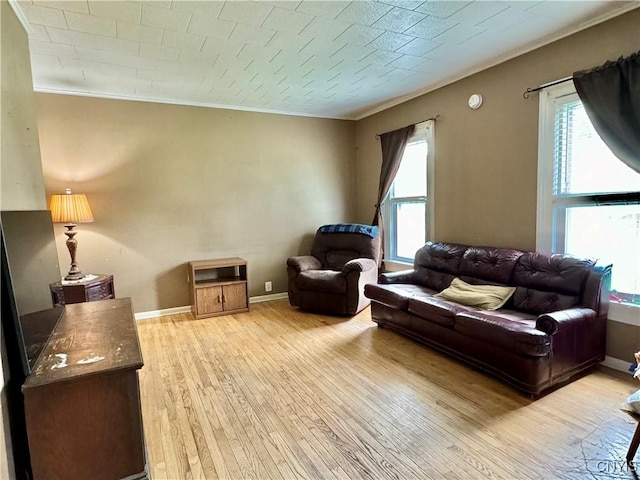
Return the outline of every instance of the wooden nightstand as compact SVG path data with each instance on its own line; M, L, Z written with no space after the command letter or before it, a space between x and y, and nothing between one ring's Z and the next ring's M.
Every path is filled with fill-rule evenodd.
M189 262L189 276L191 287L191 303L193 313L196 319L249 311L247 280L247 261L239 257L226 258Z
M61 280L50 285L53 307L62 305L110 299L115 298L114 284L112 275L98 275L89 280L63 284Z

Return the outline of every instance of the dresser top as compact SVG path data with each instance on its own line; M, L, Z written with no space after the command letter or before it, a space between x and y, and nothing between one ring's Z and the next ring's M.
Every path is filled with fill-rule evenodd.
M79 380L91 375L102 374L112 371L126 369L139 369L144 365L130 298L115 299L66 305L65 310L38 360L23 386L23 390L56 382Z

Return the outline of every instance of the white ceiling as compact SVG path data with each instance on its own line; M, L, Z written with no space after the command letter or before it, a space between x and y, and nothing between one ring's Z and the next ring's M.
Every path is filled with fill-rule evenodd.
M35 90L39 91L283 113L332 118L356 119L460 78L581 29L640 6L640 1L440 1L429 0L337 1L189 1L183 0L142 2L78 0L68 1L10 0L19 17L27 24Z

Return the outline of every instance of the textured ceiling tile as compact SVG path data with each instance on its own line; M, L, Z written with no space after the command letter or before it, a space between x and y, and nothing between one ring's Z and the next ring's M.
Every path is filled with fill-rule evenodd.
M481 28L460 24L459 24L444 32L433 39L438 42L456 44L462 43L485 32L485 30Z
M334 54L338 51L346 46L346 42L328 41L324 41L315 37L313 40L306 45L301 51L303 53L310 53L319 55L330 56Z
M381 3L362 1L352 1L336 18L336 20L351 23L355 23L370 26L391 10L394 7Z
M98 72L104 75L113 76L136 76L136 69L131 67L96 62L88 60L65 58L59 59L65 68L81 69L85 72L89 71Z
M299 5L301 4L301 0L285 0L281 1L273 0L275 1L269 0L261 0L262 3L265 3L270 5L276 7L289 10L296 10Z
M47 41L41 41L31 38L29 40L29 50L31 54L48 55L76 58L77 56L75 47L67 45L57 45Z
M333 19L345 9L351 2L349 1L336 0L336 1L331 0L325 1L306 1L301 3L296 9L296 11L309 14L315 16L322 17L326 19Z
M83 0L64 1L46 0L39 1L35 0L32 3L35 5L58 9L72 12L88 14L89 12L87 1Z
M431 40L427 40L422 38L416 38L410 42L396 51L399 53L418 56L422 56L441 45L441 42Z
M348 44L330 56L332 59L355 63L359 62L363 58L374 52L376 48L369 46L361 46L353 44Z
M285 32L296 33L300 32L313 20L314 16L303 13L278 8L274 8L261 26Z
M276 33L267 44L267 46L284 50L299 51L308 43L312 40L314 36L293 34L284 32L276 32Z
M235 58L238 54L245 46L245 44L217 39L218 38L207 37L204 45L201 50L202 52L209 53L215 53L219 55L222 55L226 58ZM277 51L273 54L277 53Z
M181 51L178 57L179 69L185 64L197 64L208 67L212 67L217 58L217 55L212 53L196 52Z
M360 61L370 63L376 65L387 65L398 58L402 56L400 53L382 50L374 50L372 53L360 59Z
M412 36L406 35L392 32L385 32L385 33L373 41L369 45L372 47L384 50L394 51L402 47L411 41L416 37Z
M310 59L312 55L296 52L281 50L276 56L271 59L270 63L285 66L283 65L293 66L295 69L307 63Z
M362 46L366 45L384 33L384 30L355 24L353 24L344 32L336 38L336 41L343 41L347 43Z
M230 36L229 40L237 42L254 44L262 46L265 46L270 39L275 35L276 31L268 28L252 26L243 24L237 24Z
M425 0L381 0L381 2L392 6L401 7L405 9L414 10L425 2Z
M180 50L175 48L170 48L158 45L153 45L142 43L140 45L140 56L147 57L154 59L165 60L177 60Z
M139 49L139 43L120 39L87 34L82 32L78 32L60 29L51 27L47 27L48 35L54 43L92 48L103 50L112 51L116 53L137 54Z
M389 66L394 68L398 68L410 70L421 70L417 68L426 63L425 58L417 56L405 55L391 63Z
M316 37L320 40L323 39L327 40L334 39L346 30L348 29L351 24L344 22L332 21L322 18L314 18L301 32L302 35L308 35Z
M38 40L43 41L50 42L48 34L45 27L41 25L31 25L31 31L29 34L29 39Z
M186 32L191 16L190 14L186 13L173 11L166 8L158 7L147 4L143 4L142 8L141 23L148 26L163 28L169 30L179 32Z
M447 18L470 3L472 3L468 1L434 0L425 2L414 10L424 13L430 16L437 17L443 19Z
M62 65L60 60L57 56L37 54L34 54L33 57L36 63L40 69L47 68L58 68Z
M448 17L448 20L462 23L470 25L476 25L484 21L489 19L500 12L510 8L502 2L496 1L483 1L481 2L474 2L464 7Z
M121 21L116 22L117 33L117 37L122 39L159 45L161 42L163 31L161 28L145 26Z
M428 17L404 32L406 34L425 39L431 39L456 25L457 23L433 17Z
M210 17L194 16L191 21L188 27L188 33L221 39L228 39L236 24L235 22L231 22Z
M175 11L192 14L202 15L214 18L218 16L224 4L222 1L200 0L195 1L189 0L172 0L170 9Z
M426 15L401 8L394 8L372 25L375 27L398 33L402 33L411 27L424 19Z
M140 23L141 15L141 5L139 2L119 1L109 1L93 0L89 2L89 9L91 14L120 21L132 23Z
M223 7L219 15L220 19L251 25L261 25L274 7L257 2L225 2Z
M116 37L116 20L72 12L65 12L64 14L66 18L68 28L71 30L100 35Z
M157 63L155 59L132 55L118 54L99 50L76 47L77 57L82 60L119 65L136 68L155 68Z
M199 52L204 44L205 40L204 36L175 32L176 31L165 30L162 39L161 45L166 47Z
M488 30L488 31L499 32L530 19L533 15L527 11L516 8L510 7L476 25L479 27Z
M66 20L62 11L57 9L24 4L21 4L21 8L30 23L40 25L62 28L67 28Z

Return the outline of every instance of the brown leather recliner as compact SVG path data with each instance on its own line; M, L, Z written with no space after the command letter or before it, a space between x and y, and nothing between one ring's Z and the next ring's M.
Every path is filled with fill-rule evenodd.
M319 228L313 242L310 255L291 257L287 260L288 282L288 293L290 304L305 310L338 315L354 315L369 305L370 301L364 294L364 286L368 283L376 283L381 255L380 233L377 227L354 224L326 225Z

